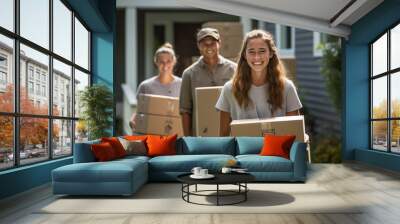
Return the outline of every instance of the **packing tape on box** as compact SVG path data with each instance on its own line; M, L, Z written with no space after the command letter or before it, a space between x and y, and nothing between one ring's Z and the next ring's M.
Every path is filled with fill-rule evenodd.
M269 134L276 135L275 127L274 129L271 124L272 123L261 123L261 127L262 135L263 137L265 134Z

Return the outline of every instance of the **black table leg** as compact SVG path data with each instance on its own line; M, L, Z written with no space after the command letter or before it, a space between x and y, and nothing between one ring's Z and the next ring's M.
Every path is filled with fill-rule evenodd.
M247 193L249 191L247 182L243 182L245 183L241 183L233 184L234 185L239 185L237 191L233 190L228 190L220 189L220 184L214 184L216 185L216 189L211 190L198 190L197 184L183 184L181 185L182 197L183 200L189 203L201 205L214 205L219 206L228 205L232 205L247 201L248 198ZM215 197L216 195L216 204L210 203L212 204L204 204L190 201L190 194L194 195L195 196L202 196L206 197L211 196ZM223 198L233 196L238 196L236 195L240 195L242 200L235 200L234 202L228 203L224 203L224 200L220 202L220 197ZM211 195L202 193L204 192L213 192L217 194ZM193 186L194 185L196 191L191 191L189 186Z
M217 184L217 206L219 206L219 184Z
M247 181L245 184L245 200L243 201L247 201L247 191L248 193L247 185Z
M182 183L181 187L182 199L184 199L184 184Z
M188 184L187 187L187 192L188 190L187 197L187 201L190 202L189 198L190 192L190 184Z

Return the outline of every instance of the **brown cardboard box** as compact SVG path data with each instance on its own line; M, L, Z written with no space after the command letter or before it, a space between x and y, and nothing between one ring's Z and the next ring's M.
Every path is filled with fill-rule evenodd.
M158 115L144 114L137 114L136 117L136 128L135 132L144 134L167 135L178 134L178 136L183 136L183 131L182 127L181 118L179 117L162 116Z
M138 100L137 113L141 113L157 115L169 116L176 117L180 117L179 108L179 98L166 96L147 94L140 94L138 98Z
M220 120L219 113L216 109L215 106L223 87L221 86L217 86L213 87L200 87L195 89L196 105L196 136L219 136L219 130Z
M220 53L225 57L229 58L236 57L239 55L240 49L242 42L242 36L224 36L226 37L221 37L221 42Z
M281 135L296 135L296 140L298 141L305 142L304 116L285 116L283 117L278 117L267 119L259 119L237 120L233 120L231 123L231 136L263 136L264 134Z

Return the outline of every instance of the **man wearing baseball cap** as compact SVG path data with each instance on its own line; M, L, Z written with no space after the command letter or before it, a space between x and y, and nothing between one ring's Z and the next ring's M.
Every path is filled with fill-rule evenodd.
M220 44L221 42L218 30L213 28L202 28L197 34L197 44L201 57L184 71L182 77L182 81L180 93L180 112L182 116L183 131L185 136L191 136L196 134L195 120L196 114L195 101L195 88L199 87L216 86L223 86L226 82L230 80L234 73L236 67L235 63L225 58L219 54Z

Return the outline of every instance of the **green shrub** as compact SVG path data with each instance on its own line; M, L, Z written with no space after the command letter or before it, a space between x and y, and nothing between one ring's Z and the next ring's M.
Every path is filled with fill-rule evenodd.
M340 45L340 41L336 38L335 40L331 40L331 42L322 44L319 46L322 50L323 54L321 60L321 73L324 77L326 81L325 83L327 91L337 112L340 113L342 107L341 96L342 92L341 85L341 75L342 77L341 68L342 63L341 61L342 57L341 56L342 50Z
M90 140L99 138L101 137L110 136L109 130L112 128L113 102L113 98L112 93L107 86L100 84L96 84L85 88L80 94L80 106L82 110L81 118L87 126L89 138Z
M311 143L312 162L315 163L341 163L341 140L339 137L332 135L325 135L323 136L317 136Z

